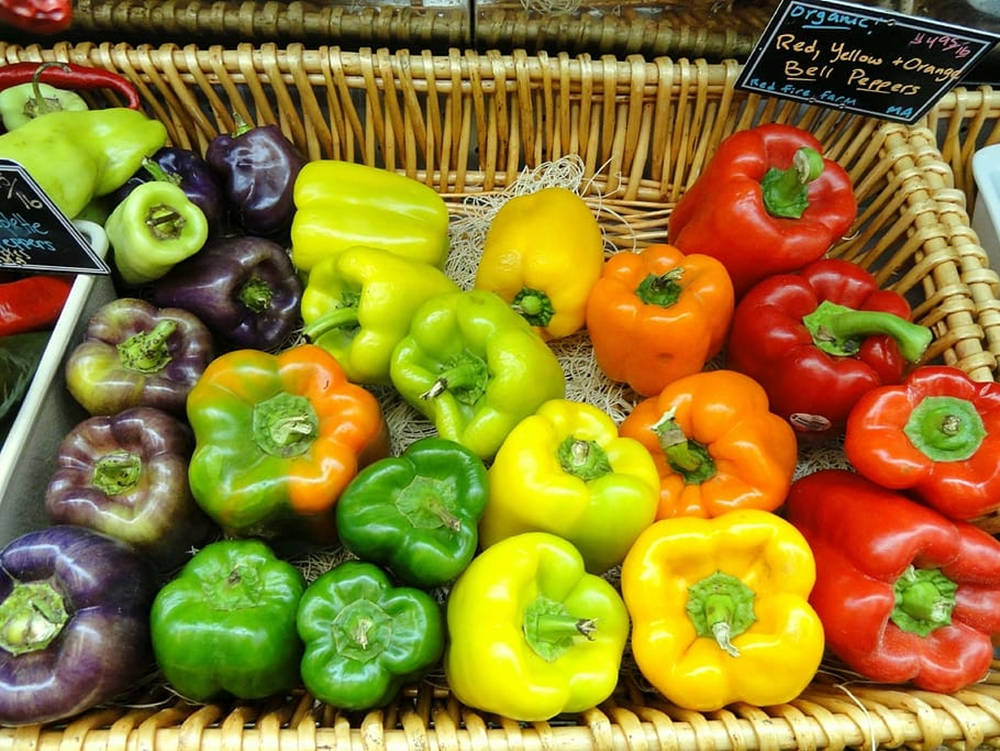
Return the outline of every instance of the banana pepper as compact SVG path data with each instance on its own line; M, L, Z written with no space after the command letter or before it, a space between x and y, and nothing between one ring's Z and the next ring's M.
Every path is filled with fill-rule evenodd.
M374 167L337 160L316 160L307 163L298 174L292 191L295 210L291 225L292 261L298 269L308 272L322 260L356 245L376 247L443 268L449 249L449 219L447 207L440 195L427 185L402 175Z
M458 291L458 286L439 269L423 262L399 256L381 249L358 246L322 261L311 269L300 306L305 336L336 357L352 382L367 384L389 384L390 357L394 348L407 333L413 313L424 302L435 295Z
M584 326L588 295L601 274L604 259L602 235L594 213L579 196L564 187L550 187L537 192L512 198L502 206L490 224L475 281L475 287L495 292L506 301L548 340L570 335Z
M241 536L270 535L286 532L286 522L306 522L308 535L322 542L335 536L333 508L342 491L361 468L388 453L387 428L378 402L369 392L348 382L336 359L317 346L304 343L275 355L252 349L234 350L213 360L188 395L187 416L195 436L195 449L189 465L189 483L196 502L226 531Z
M464 445L482 459L492 457L508 434L520 420L531 414L547 400L565 396L565 378L555 354L533 329L496 294L485 290L471 290L435 296L418 308L414 315L408 335L401 340L393 353L390 369L392 383L405 400L433 422L440 436Z
M792 525L772 513L755 509L742 509L708 520L684 516L655 522L640 535L624 561L621 574L622 593L633 624L631 646L637 664L644 677L671 702L694 711L714 711L739 700L759 707L784 703L796 697L811 682L823 656L824 636L821 621L807 601L816 577L815 560L804 538Z
M536 413L520 421L501 446L489 471L489 501L480 524L480 537L484 547L522 532L543 531L561 536L574 544L583 556L589 572L600 573L621 562L634 540L655 518L660 485L655 464L646 448L636 439L620 437L613 419L594 405L556 398L543 404Z
M562 712L579 712L592 708L609 697L615 687L629 627L628 616L623 601L609 581L585 572L582 557L570 542L552 534L537 531L506 538L477 556L451 589L447 604L447 624L450 637L443 662L449 687L462 704L520 721L544 721Z

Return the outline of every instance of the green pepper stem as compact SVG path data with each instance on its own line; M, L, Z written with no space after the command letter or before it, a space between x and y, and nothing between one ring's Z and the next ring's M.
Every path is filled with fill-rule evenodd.
M48 581L16 583L0 605L0 647L15 656L44 649L58 636L69 617L62 597Z
M62 109L61 103L58 98L45 97L41 90L41 76L45 70L56 66L69 74L70 69L65 63L57 62L47 62L39 65L34 72L31 80L32 96L25 101L24 114L32 118L54 111L58 111Z
M765 175L761 182L763 203L766 210L771 216L799 219L808 207L808 185L822 174L825 166L821 155L816 150L809 147L801 147L794 154L792 164L787 170L771 168Z
M706 446L689 438L674 418L674 409L664 413L661 418L650 427L657 436L659 445L672 469L681 475L686 485L699 485L715 476L717 469L714 460Z
M254 126L250 123L247 123L239 112L234 112L233 115L235 129L232 134L234 138L244 134L252 130Z
M302 454L311 446L317 434L319 421L314 408L307 397L286 392L279 393L254 405L252 416L251 432L254 441L261 450L273 456L288 457Z
M254 275L241 286L236 296L241 304L254 313L259 314L263 313L270 307L274 292L270 285L266 281Z
M168 172L158 163L149 157L144 157L141 164L154 180L160 182L167 182L179 186L181 182L181 177L178 173Z
M982 418L974 404L967 400L955 397L934 396L923 398L911 412L903 429L910 442L920 451L935 462L963 461L973 456L979 449L987 434Z
M179 238L182 234L187 221L183 215L175 208L167 204L161 203L150 206L147 210L144 222L149 229L154 239L158 241L169 241Z
M958 585L937 569L918 569L911 565L894 583L895 606L890 617L893 623L902 630L924 637L939 627L950 624Z
M448 391L452 391L458 400L468 404L475 404L485 392L489 375L486 363L476 355L464 352L448 363L443 371L439 373L437 378L430 388L420 394L420 398L426 400L436 398Z
M177 328L177 322L173 320L160 320L151 331L137 333L119 344L117 349L121 363L127 369L146 374L157 373L164 369L171 360L171 356L167 341Z
M740 657L740 652L732 643L732 638L745 632L756 620L753 608L755 593L736 577L718 571L689 587L686 611L698 636L712 638L720 648L732 657Z
M554 307L548 294L541 290L526 287L521 289L513 299L511 305L512 309L519 314L533 326L543 327L548 325L555 313Z
M91 481L92 485L107 496L117 496L132 490L136 486L141 475L142 465L141 457L126 450L116 450L105 455L96 462Z
M557 458L563 471L586 482L595 480L612 472L612 467L606 452L596 441L579 439L572 435L566 437L561 443L557 450Z
M658 306L666 308L671 306L677 302L683 290L680 281L684 272L684 268L676 267L660 275L652 274L647 275L636 289L635 293L639 300L645 304Z
M303 332L306 337L314 341L333 329L344 328L355 328L359 323L358 308L354 306L345 306L336 308L320 317L304 328Z
M909 362L917 362L932 340L932 333L929 328L915 324L888 312L857 310L825 300L814 311L803 317L803 323L809 331L816 346L827 353L839 356L850 356L857 353L863 338L871 335L882 334L890 336L898 343L901 355Z
M572 615L562 602L539 595L525 608L522 627L525 639L534 652L547 661L554 661L571 648L576 640L581 636L590 641L594 641L598 627L596 619Z

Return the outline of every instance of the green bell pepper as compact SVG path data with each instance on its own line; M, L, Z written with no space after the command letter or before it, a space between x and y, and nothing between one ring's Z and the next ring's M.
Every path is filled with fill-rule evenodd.
M438 604L425 591L404 587L394 588L385 572L371 562L347 561L325 573L309 586L300 601L297 618L298 632L306 647L299 671L307 690L316 698L334 707L359 710L385 705L394 699L404 684L415 679L440 660L444 644L444 617Z
M10 131L22 126L31 120L41 115L57 111L82 111L90 109L85 100L76 92L59 88L46 84L39 83L36 76L31 83L20 84L0 91L0 117L6 130Z
M405 400L432 421L441 436L462 444L484 459L494 455L506 436L520 420L531 414L545 401L565 396L565 376L552 350L527 322L496 294L485 290L473 290L434 296L415 312L408 335L402 339L393 354L390 371L392 383Z
M111 193L126 182L139 168L143 160L165 145L167 134L163 124L139 111L126 108L108 108L98 110L50 112L0 136L0 158L12 159L22 165L48 196L70 218L77 216L94 197Z
M477 526L487 503L487 473L482 460L467 448L446 439L427 437L410 444L402 456L382 459L360 472L344 491L336 507L337 530L341 543L359 558L387 567L400 582L417 587L429 588L445 584L459 575L473 558L478 542Z
M394 347L407 334L413 313L423 302L435 295L458 291L458 286L439 269L425 262L400 256L383 249L358 246L343 251L318 263L311 269L300 305L305 334L310 340L336 357L352 382L367 384L388 384L390 380L390 360Z
M163 276L176 264L200 250L207 240L209 228L205 214L185 193L179 186L169 182L154 181L140 184L115 208L104 225L113 251L113 261L123 280L129 285L137 285L153 281Z
M186 698L202 702L225 691L241 699L261 698L299 686L299 663L303 647L297 635L296 620L299 601L305 590L305 581L299 569L277 558L271 549L260 540L225 540L209 544L188 561L177 577L165 585L156 595L150 614L151 639L156 660L168 682Z

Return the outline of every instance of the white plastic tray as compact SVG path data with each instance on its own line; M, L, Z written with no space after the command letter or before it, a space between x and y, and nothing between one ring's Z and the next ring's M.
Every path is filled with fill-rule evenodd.
M973 156L972 166L977 188L977 196L972 218L971 224L989 258L991 268L1000 269L1000 143L979 149Z
M61 314L53 330L36 372L0 451L0 547L25 532L43 527L49 523L44 511L44 492L53 470L56 450L63 437L87 415L67 391L62 363L68 349L80 340L91 315L102 305L114 299L115 293L110 277L80 274L75 280ZM108 246L103 230L98 225L83 221L74 223L90 241L95 252L103 258Z

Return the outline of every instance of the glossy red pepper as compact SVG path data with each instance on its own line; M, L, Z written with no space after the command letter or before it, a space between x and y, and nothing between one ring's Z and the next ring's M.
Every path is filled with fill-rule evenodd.
M790 125L773 123L737 132L725 139L693 186L683 196L671 214L668 227L669 242L687 254L706 254L721 261L731 276L737 299L757 281L774 274L793 271L820 257L848 231L856 216L857 206L850 178L842 166L821 156L822 146L810 133Z
M0 337L23 332L31 331L51 326L59 316L66 301L75 277L71 275L37 275L0 283Z
M907 362L918 360L932 339L930 329L909 322L910 308L903 296L880 288L870 273L855 264L839 259L822 259L809 264L798 274L778 274L758 283L742 299L735 310L728 345L728 366L757 380L766 390L772 411L786 418L801 435L812 433L823 434L843 429L848 413L861 395L878 386L900 382Z
M69 63L60 63L55 65L49 64L40 74L39 81L57 88L78 91L93 91L105 89L115 92L123 98L126 106L131 109L140 109L141 103L139 94L135 86L126 78L112 71ZM4 65L0 69L0 91L21 84L31 83L36 72L45 63L31 62L24 62ZM8 21L5 8L11 5L28 6L35 4L36 0L0 0L0 21Z
M951 521L937 512L848 470L823 470L794 482L786 503L787 519L803 533L814 554L817 578L809 601L822 620L827 646L851 668L874 682L907 683L928 691L951 693L980 680L988 672L993 654L991 637L1000 634L1000 542L970 523Z
M0 0L0 21L21 30L35 33L50 34L62 31L70 26L72 19L72 0Z
M1000 509L1000 384L994 382L978 383L958 368L946 366L926 366L914 370L901 384L877 388L864 395L850 412L845 433L844 453L857 471L885 488L906 490L950 518L968 520Z

